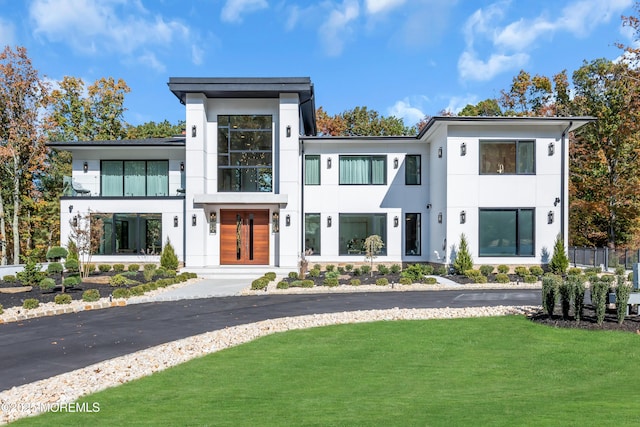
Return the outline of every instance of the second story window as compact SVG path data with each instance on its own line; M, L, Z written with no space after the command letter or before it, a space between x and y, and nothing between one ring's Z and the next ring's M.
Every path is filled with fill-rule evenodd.
M320 185L320 155L305 155L305 185Z
M480 141L480 174L535 174L535 145L534 141Z
M272 115L219 115L218 120L218 192L271 192L273 188L272 157Z
M405 185L421 185L421 155L405 155Z
M386 155L341 155L339 158L339 185L386 185Z
M143 197L168 196L168 160L128 160L124 161L120 160L106 160L101 162L101 195L104 197Z

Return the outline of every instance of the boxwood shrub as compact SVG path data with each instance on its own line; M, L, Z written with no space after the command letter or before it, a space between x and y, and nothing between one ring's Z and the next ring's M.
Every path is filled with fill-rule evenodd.
M131 282L128 278L121 274L117 274L109 278L109 284L112 286L124 286L128 284Z
M582 275L582 269L577 267L572 267L567 270L567 275L571 276L574 275L578 276Z
M330 264L325 267L325 268L327 272L330 272L334 270L335 269L335 265L331 264Z
M128 271L133 272L138 272L140 269L140 265L138 264L130 264L128 267Z
M84 291L82 295L82 300L85 302L94 302L99 300L100 298L100 294L98 290L96 289L90 289L85 291Z
M367 274L371 272L371 266L369 265L362 265L360 268L362 274Z
M98 270L101 272L105 273L110 271L111 269L111 265L109 264L99 264L98 266Z
M493 273L494 267L490 265L484 265L480 266L480 271L484 276L488 276Z
M496 281L499 283L508 283L510 282L510 278L509 277L506 273L499 273L497 274L496 275Z
M411 285L413 282L411 278L407 277L400 277L399 282L400 284L405 285Z
M337 278L333 278L329 277L323 280L323 285L326 286L330 287L334 287L339 285L339 282Z
M320 275L320 270L314 268L310 270L309 271L309 276L312 277L319 277Z
M17 279L15 275L6 275L4 276L3 277L3 281L4 281L8 283L16 283L17 281Z
M381 264L377 266L377 271L381 274L385 275L389 273L390 271L390 270L386 265L382 264Z
M288 273L288 277L291 279L298 279L298 272L292 271Z
M71 295L67 294L59 294L54 297L54 300L55 304L69 304L73 301Z
M534 275L526 275L524 278L524 282L527 283L536 283L538 280L538 276Z
M473 278L474 282L478 284L482 284L487 283L488 280L487 277L480 274L474 277Z
M530 266L529 269L530 274L536 276L540 277L541 276L544 274L544 270L539 266Z
M421 267L424 275L432 275L434 272L434 267L431 265L427 264L423 264Z
M352 271L354 267L352 264L346 264L344 268L348 272Z
M271 281L275 280L277 275L276 274L275 272L268 272L264 274L264 277Z
M138 286L133 286L130 290L132 296L140 296L144 294L145 292L143 285L136 285Z
M498 273L506 274L509 272L509 268L507 265L501 264L502 265L498 265L497 269Z
M289 283L285 281L280 281L276 286L277 289L288 289L289 287Z
M70 276L63 279L63 284L66 288L73 287L81 283L81 279L79 277L75 276Z
M116 272L122 272L126 269L125 268L124 264L118 263L113 265L113 270Z
M252 290L262 290L268 287L269 280L264 277L260 278L256 279L252 282L251 287Z
M39 307L39 302L37 299L33 298L28 298L23 301L23 308L26 309L34 309Z
M65 267L67 271L71 272L75 272L79 271L79 264L77 260L73 259L68 259L65 263Z
M376 279L376 285L381 286L385 286L389 285L389 282L387 278L380 278Z
M361 284L361 280L356 278L352 278L349 283L350 283L351 286L360 286Z
M427 277L423 279L423 283L433 285L438 283L436 278L434 277ZM481 277L483 277L482 275Z
M523 266L516 266L514 270L517 275L524 278L525 276L529 274L529 272L527 268Z
M56 284L55 280L51 278L48 277L43 279L39 282L39 285L40 289L46 291L55 288Z
M118 288L113 291L112 295L114 299L125 299L130 297L131 293L129 289L125 288Z

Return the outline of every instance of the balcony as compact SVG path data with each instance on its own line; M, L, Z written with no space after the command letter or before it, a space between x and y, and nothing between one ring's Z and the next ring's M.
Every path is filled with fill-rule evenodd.
M125 179L122 185L113 187L105 194L101 191L99 179L94 179L95 182L90 182L91 177L82 180L69 176L63 176L63 189L62 196L74 198L90 197L107 198L145 198L184 197L185 193L185 187L179 182L166 182L160 186L144 185L140 186L130 182ZM81 178L86 178L82 175Z

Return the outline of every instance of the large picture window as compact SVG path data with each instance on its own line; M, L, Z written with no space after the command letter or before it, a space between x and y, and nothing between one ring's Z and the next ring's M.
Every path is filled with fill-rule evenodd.
M272 161L272 115L220 115L218 119L218 192L271 192L273 188Z
M421 185L421 155L407 155L405 158L405 185Z
M534 141L480 141L480 174L535 174L535 145Z
M305 155L305 185L320 185L320 155Z
M307 213L305 216L305 255L321 255L321 241L320 236L321 232L320 223L320 218L321 218L319 213Z
M339 181L340 185L386 185L386 156L383 155L379 156L363 155L365 156L343 155L339 157Z
M479 214L479 256L534 256L535 247L534 232L534 209L480 209Z
M101 196L106 197L143 197L168 196L168 177L169 173L167 160L155 160L151 161L139 160L130 160L126 161L116 160L106 160L101 162Z
M147 255L160 255L162 248L162 221L161 214L117 214L92 214L91 219L98 218L102 220L103 234L97 253L99 255L128 254Z
M405 255L412 256L417 256L421 255L421 213L407 213L405 216Z
M372 235L379 235L386 244L387 215L386 214L339 214L339 255L361 255L365 254L364 243L366 238ZM386 245L381 251L380 255L386 255Z

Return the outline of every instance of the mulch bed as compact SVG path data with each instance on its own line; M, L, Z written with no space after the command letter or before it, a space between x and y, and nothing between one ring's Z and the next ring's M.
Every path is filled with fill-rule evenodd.
M71 296L73 300L81 300L83 292L90 289L98 289L101 298L108 297L118 287L113 287L109 285L109 278L117 273L112 271L107 273L99 273L90 275L88 278L84 279L82 283L72 288L67 288L65 293ZM61 287L58 286L52 290L42 291L35 285L30 292L6 293L0 292L0 303L4 309L17 306L22 306L24 300L32 298L36 299L41 303L53 302L56 295L61 294ZM6 288L19 287L21 283L8 283L0 280L0 289ZM133 276L127 276L128 278L145 283L142 271ZM57 280L58 284L61 281Z
M592 305L585 305L582 318L578 323L572 314L566 321L562 317L561 312L556 309L551 319L546 313L540 312L529 317L533 322L553 327L592 330L621 331L640 334L640 316L633 312L625 318L622 324L618 324L615 307L607 309L606 315L602 324L598 325L594 309Z

